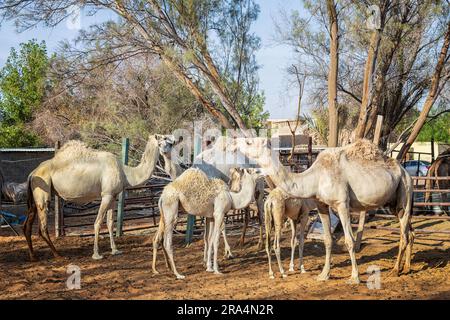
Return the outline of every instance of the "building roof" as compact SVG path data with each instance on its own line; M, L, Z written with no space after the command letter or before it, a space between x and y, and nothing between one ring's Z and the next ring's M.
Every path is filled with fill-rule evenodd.
M55 149L53 148L0 148L0 152L54 152Z

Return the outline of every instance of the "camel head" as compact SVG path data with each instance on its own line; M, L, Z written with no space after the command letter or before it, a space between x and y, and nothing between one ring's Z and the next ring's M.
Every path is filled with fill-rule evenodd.
M155 134L155 137L158 143L158 146L162 154L169 155L176 144L177 143L174 136L172 135L163 135Z
M255 137L253 138L236 138L235 147L243 154L250 159L255 161L263 168L270 166L272 157L272 153L270 140L268 138L260 137Z
M257 181L256 180L262 176L262 172L260 169L256 168L242 168L236 167L230 169L230 181L229 183L230 187L230 191L235 192L239 192L241 188L242 180L243 182L245 176L250 178L255 182Z

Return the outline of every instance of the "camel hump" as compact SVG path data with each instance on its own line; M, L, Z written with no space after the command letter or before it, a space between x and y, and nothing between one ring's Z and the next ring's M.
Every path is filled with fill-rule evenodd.
M380 161L384 161L385 157L381 151L375 144L370 141L366 139L361 139L345 147L344 148L344 152L348 159L353 160Z
M227 190L227 185L221 179L209 179L203 171L195 168L192 168L187 170L170 184L169 185L181 193L188 199L190 203L195 203L199 207L210 204L212 199L217 196L218 193L223 190Z

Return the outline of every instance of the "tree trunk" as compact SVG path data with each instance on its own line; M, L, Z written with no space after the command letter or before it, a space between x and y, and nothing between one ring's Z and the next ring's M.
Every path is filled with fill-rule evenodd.
M217 119L218 119L221 124L224 128L231 129L233 128L233 126L226 116L223 113L216 109L214 105L208 100L204 96L199 89L193 82L188 75L181 71L179 67L177 67L173 61L165 56L161 55L163 62L174 72L178 79L184 83L190 91L199 101L210 114Z
M402 147L397 157L398 160L403 160L411 146L416 139L426 121L428 115L436 99L439 94L438 92L441 73L444 67L447 57L448 50L450 42L450 23L449 21L443 44L431 83L431 87L428 95L426 99L422 110L407 140Z
M338 143L338 123L337 100L337 89L338 67L338 24L335 0L327 0L327 8L330 26L330 63L328 77L328 100L329 122L329 128L328 147L336 147Z
M372 34L365 66L363 88L363 92L361 104L359 117L357 126L355 130L355 139L359 139L364 138L366 130L368 119L368 113L371 105L373 109L372 100L372 93L374 72L377 58L378 52L381 36L379 30L374 30Z

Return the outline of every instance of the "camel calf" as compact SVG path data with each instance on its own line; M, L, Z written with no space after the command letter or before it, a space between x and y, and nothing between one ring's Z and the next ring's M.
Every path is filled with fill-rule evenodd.
M282 264L280 254L280 245L281 231L284 220L288 218L291 225L291 257L289 271L294 271L294 266L295 250L297 243L299 246L299 268L303 274L306 272L303 264L304 235L309 216L309 212L317 207L314 200L307 199L291 198L279 188L275 188L270 192L264 205L266 233L266 250L268 258L269 268L269 276L272 280L274 276L271 264L270 242L271 238L272 221L275 229L275 236L273 246L282 278L287 277ZM300 232L297 238L297 225L300 224Z

